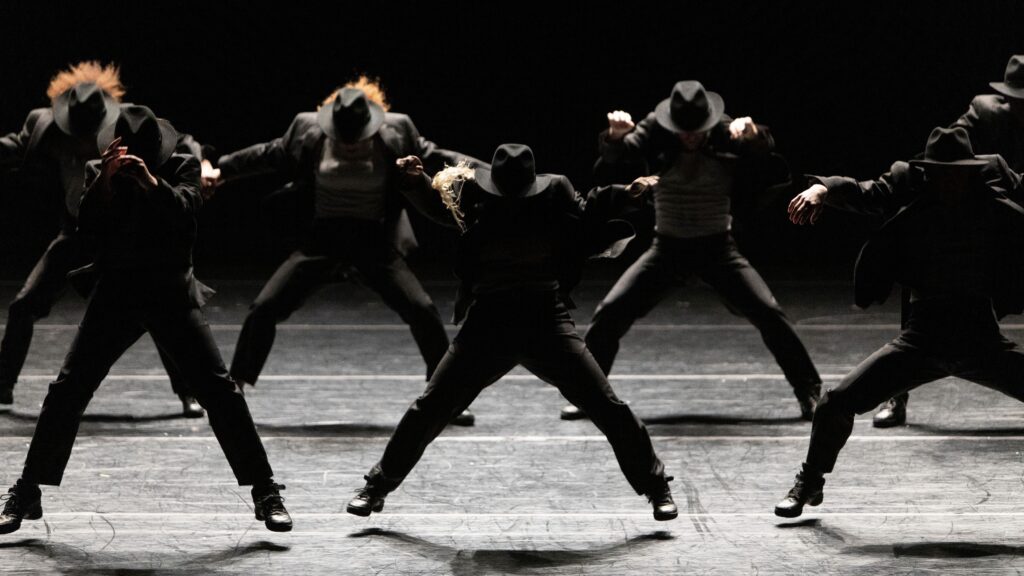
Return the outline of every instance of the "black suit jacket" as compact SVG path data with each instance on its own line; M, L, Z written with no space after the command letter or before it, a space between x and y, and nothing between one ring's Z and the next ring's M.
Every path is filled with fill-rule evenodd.
M100 160L91 161L86 167L86 190L80 207L79 232L95 239L98 249L95 262L96 280L100 285L113 284L130 293L132 299L169 305L200 306L203 302L203 294L193 275L192 266L192 252L196 238L196 216L203 204L200 188L200 161L192 155L174 154L159 168L151 171L158 181L157 188L145 191L126 179L114 179L111 183L112 195L104 194L99 185Z
M311 224L314 214L314 180L326 136L318 124L315 112L304 112L297 115L283 136L267 142L254 145L221 157L218 163L225 180L263 174L277 174L296 183L295 196L303 223ZM429 172L439 171L446 164L454 165L462 158L474 163L480 162L456 152L442 149L420 135L412 121L407 115L389 112L375 137L377 144L383 146L387 168L385 186L387 196L385 224L394 245L403 255L416 246L415 238L404 209L404 199L400 191L401 177L395 165L395 160L406 155L415 155L421 158Z
M733 166L732 213L741 218L767 207L780 192L790 187L791 181L788 165L783 157L773 152L776 143L768 126L758 125L758 136L750 140L737 141L730 138L728 126L732 119L724 114L722 120L709 131L705 152ZM683 149L678 136L662 127L652 111L629 133L617 141L608 140L606 130L599 135L600 158L595 166L595 173L599 181L617 180L622 182L644 174L658 174L670 168Z
M558 289L567 307L574 308L569 293L579 282L585 260L589 258L614 258L621 254L634 235L632 225L614 218L618 205L626 195L623 186L595 187L584 200L564 175L540 175L551 179L542 191L530 197L514 199L498 197L483 191L471 181L464 185L460 201L466 228L459 241L456 254L455 271L460 280L455 306L454 323L460 323L474 299L472 288L476 275L479 250L486 243L496 227L489 225L490 214L501 214L515 204L538 220L530 226L542 234L549 234L556 261ZM403 179L402 191L414 207L436 223L450 227L457 227L453 216L444 206L437 192L430 187L430 179L426 175L416 179Z
M992 204L991 215L996 233L996 249L992 299L998 317L1024 312L1024 209L1004 196L1000 191L978 179L975 194L986 197L983 201ZM897 261L898 245L903 239L907 226L926 206L935 201L932 197L918 192L910 203L897 211L862 248L855 267L855 304L864 307L885 301L897 281L909 286L914 286L914 278L904 278ZM957 267L958 263L950 260L949 267Z

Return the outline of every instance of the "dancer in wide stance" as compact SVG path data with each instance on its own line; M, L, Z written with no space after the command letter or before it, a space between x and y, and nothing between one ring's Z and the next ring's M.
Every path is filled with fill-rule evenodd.
M463 156L440 148L420 135L409 116L386 111L387 103L378 84L364 80L333 92L317 112L300 112L282 137L220 157L216 183L268 173L279 174L296 182L295 198L307 224L304 241L275 272L253 302L241 330L231 365L231 375L242 384L256 384L276 337L276 326L303 305L312 292L333 281L338 281L348 268L355 268L361 280L408 324L427 367L428 380L448 346L448 338L436 306L404 259L415 240L398 187L401 179L394 164L397 158L415 154L435 170L457 163ZM472 425L474 416L469 412L457 416L455 424Z
M115 123L98 132L98 148L104 151L102 158L86 165L85 191L81 203L79 226L82 234L93 236L99 245L96 261L97 278L82 321L59 374L45 398L20 479L9 489L0 519L0 534L16 531L24 520L42 517L40 484L60 485L87 404L115 361L147 331L192 385L196 397L209 414L210 424L240 485L251 485L256 516L272 531L290 531L292 523L279 492L284 487L274 482L271 467L241 391L229 376L200 305L199 289L192 272L192 252L196 234L195 216L203 201L200 192L200 163L194 156L174 153L177 134L169 123L158 119L144 106L123 106Z
M730 308L752 322L782 369L798 401L802 418L810 420L820 391L821 379L805 348L765 282L739 251L731 234L733 191L742 176L767 164L774 141L766 127L754 124L749 117L733 120L724 114L724 100L715 92L707 91L699 81L678 81L671 94L636 126L627 112L617 111L608 114L609 129L601 135L602 162L611 165L624 162L645 164L650 172L659 177L651 191L654 203L656 235L652 246L625 271L596 309L585 342L606 375L610 372L622 338L638 318L643 317L672 291L694 276L710 284ZM575 419L587 416L572 405L562 409L562 419Z
M678 514L661 464L645 428L626 404L619 400L580 337L569 314L568 292L576 282L584 257L604 250L609 256L617 252L601 245L620 238L599 232L605 229L563 175L536 175L532 151L526 145L504 144L495 151L490 169L480 168L462 187L461 195L443 191L444 205L432 191L419 158L409 157L399 160L411 186L406 192L419 210L441 224L464 227L458 249L457 274L461 281L455 321L466 320L425 390L403 416L380 460L366 477L367 484L348 505L347 512L364 517L382 510L386 495L404 480L426 449L454 415L469 406L479 393L519 364L556 387L570 402L583 408L609 440L621 468L633 489L651 500L656 520L671 520Z
M986 182L983 170L991 161L976 157L964 129L935 129L929 137L923 159L910 162L911 169L921 170L920 177L901 178L876 189L915 198L889 219L862 249L855 270L855 300L859 307L885 301L897 281L911 291L910 315L900 335L863 361L835 389L825 392L815 412L807 457L792 489L775 507L776 516L799 517L805 505L816 506L823 501L824 474L830 473L853 428L854 416L871 410L884 401L923 384L949 376L963 378L1024 401L1024 350L1001 334L997 316L1024 311L1024 210ZM860 183L865 190L872 189L871 183Z

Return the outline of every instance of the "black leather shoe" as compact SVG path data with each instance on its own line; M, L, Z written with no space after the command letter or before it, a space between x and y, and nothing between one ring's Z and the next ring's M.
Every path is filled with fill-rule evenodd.
M795 518L801 515L805 505L818 506L823 502L823 492L824 478L800 472L796 477L795 485L782 500L777 503L774 510L776 516L787 518Z
M821 393L821 383L816 383L805 387L794 388L794 392L799 404L802 419L806 421L812 421Z
M7 534L17 531L21 526L22 520L36 520L42 518L41 497L41 491L37 485L27 484L19 480L10 488L6 494L0 496L0 500L6 500L0 519L0 534Z
M371 481L369 476L363 476L368 482L362 489L358 490L356 496L350 500L346 508L346 512L359 516L366 517L370 516L372 512L381 512L383 508L385 499L389 491L379 485Z
M454 417L450 422L452 425L461 426L473 426L475 423L475 416L468 408Z
M669 475L651 488L647 494L648 500L651 504L653 508L654 519L658 521L666 521L675 519L678 515L678 510L671 493L668 483L674 479Z
M276 532L287 532L291 530L293 525L292 520L284 504L284 498L280 495L280 491L285 489L284 485L271 482L265 485L253 487L252 494L256 520L263 520L268 530Z
M185 418L201 418L205 415L205 411L199 403L194 397L187 395L179 395L182 405L182 413Z
M587 414L581 409L571 404L570 404L563 407L560 412L560 419L565 420L579 420L588 418Z
M0 385L0 411L11 410L13 403L13 386L8 386Z
M879 428L886 428L905 425L906 421L906 403L907 401L905 396L898 396L885 402L874 416L872 422L874 427Z

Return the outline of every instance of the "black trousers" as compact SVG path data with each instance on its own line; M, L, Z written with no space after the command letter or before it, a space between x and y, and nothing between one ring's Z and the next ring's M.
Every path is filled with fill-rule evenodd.
M78 236L61 232L50 244L33 269L19 292L9 306L7 323L3 338L0 342L0 387L13 387L19 377L28 353L36 321L48 316L52 307L61 297L68 288L67 274L72 270L85 265L91 261L91 255ZM173 392L179 395L191 394L187 382L174 364L169 359L164 349L158 346L158 352L168 374Z
M697 276L713 287L731 310L744 316L760 331L762 338L794 388L801 388L820 383L821 379L804 346L766 284L757 272L739 252L729 233L682 240L658 236L650 248L628 268L597 307L591 326L585 337L587 345L604 372L610 372L622 338L637 319L644 316L673 290L684 284L689 277Z
M192 385L197 400L206 409L211 426L240 486L258 483L272 478L272 470L243 396L227 372L206 319L199 308L173 305L154 297L160 291L122 285L130 281L108 282L103 277L94 291L78 331L56 380L50 384L29 449L22 477L25 481L59 486L77 434L82 415L94 393L116 360L147 331L179 368Z
M522 365L544 381L557 387L567 400L583 409L610 442L619 464L629 483L637 493L646 493L652 483L664 478L664 466L656 455L646 428L626 404L617 398L607 379L585 347L565 306L554 293L509 292L482 296L471 307L465 323L422 394L408 409L392 436L380 461L371 472L371 481L381 483L392 489L402 481L419 460L425 449L456 414L467 408L482 390L499 379L517 365Z
M449 340L437 308L405 261L376 226L361 232L358 226L338 230L328 229L320 232L308 246L295 252L280 265L253 302L242 328L231 365L231 373L236 379L254 384L260 375L276 336L276 326L301 307L309 296L319 288L339 278L339 271L353 266L368 286L380 295L384 302L408 324L426 365L428 379L448 348Z
M1024 402L1024 350L1001 335L990 302L935 302L921 301L914 303L905 327L898 337L885 345L862 362L835 388L824 393L814 416L806 463L823 473L831 472L841 450L852 432L855 415L868 412L884 401L926 383L950 376L955 376L993 389Z

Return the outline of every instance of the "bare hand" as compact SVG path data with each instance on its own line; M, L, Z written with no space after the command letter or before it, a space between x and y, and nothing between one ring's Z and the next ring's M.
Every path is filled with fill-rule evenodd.
M201 187L200 191L204 201L209 200L214 194L216 188L223 184L220 168L214 168L212 164L209 160L205 159L201 163Z
M729 131L731 139L736 140L749 140L756 136L758 132L756 124L752 121L751 117L742 117L734 120L729 124Z
M643 176L636 179L625 188L632 198L638 198L658 184L660 178L656 175L652 176Z
M110 192L110 180L113 175L119 171L122 163L122 158L127 154L127 148L120 146L122 140L120 137L114 139L103 152L101 155L101 165L99 179L103 189Z
M160 182L150 173L146 164L141 158L130 154L126 154L119 159L122 161L119 171L137 182L142 189L147 191L156 188Z
M410 155L396 160L396 165L401 172L410 177L420 177L424 172L424 167L420 158L414 155Z
M788 209L789 220L793 223L799 225L811 224L812 225L816 223L824 207L823 201L828 189L820 184L814 184L793 198L789 204Z
M607 114L609 127L607 136L608 140L615 141L619 140L635 128L635 125L629 113L621 110L616 110Z

